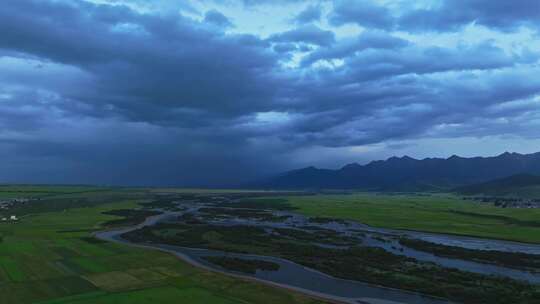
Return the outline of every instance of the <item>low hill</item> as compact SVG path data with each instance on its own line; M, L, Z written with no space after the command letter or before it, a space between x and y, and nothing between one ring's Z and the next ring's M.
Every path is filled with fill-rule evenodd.
M540 196L540 176L528 174L519 174L486 182L455 188L454 192L465 195L479 195L502 196L514 196L521 197Z
M311 167L287 172L258 184L258 187L282 189L359 189L383 191L410 191L449 190L456 187L485 182L498 178L502 178L521 173L540 175L540 153L529 154L507 153L492 157L479 157L467 158L456 156L445 158L427 158L419 160L407 156L401 157L392 157L386 160L373 161L365 165L355 164L350 164L336 170L322 169Z

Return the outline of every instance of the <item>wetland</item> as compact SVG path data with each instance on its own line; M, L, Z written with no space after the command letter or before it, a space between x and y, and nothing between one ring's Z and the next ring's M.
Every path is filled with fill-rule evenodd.
M372 299L387 300L402 303L535 303L539 296L537 285L539 284L538 263L540 256L529 251L536 252L540 246L509 242L475 238L476 243L483 243L485 247L498 248L498 242L504 242L506 250L502 256L485 249L454 246L460 242L470 244L471 238L456 236L376 228L353 221L323 217L310 217L297 213L295 209L285 201L277 198L259 199L224 195L210 197L202 195L185 198L181 196L168 198L171 210L159 215L159 219L101 237L175 251L211 269L246 275L251 277L328 295L368 303ZM325 284L315 283L323 277ZM521 252L521 248L527 248L526 252Z

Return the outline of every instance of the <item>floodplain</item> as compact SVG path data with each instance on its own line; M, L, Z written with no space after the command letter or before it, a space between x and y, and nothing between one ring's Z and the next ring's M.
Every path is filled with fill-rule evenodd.
M17 215L17 221L0 222L0 290L8 303L147 303L151 301L174 303L177 298L189 299L189 303L375 303L384 300L402 303L537 303L540 296L540 239L539 210L505 209L476 204L451 194L416 193L399 194L359 193L327 194L292 192L126 188L51 187L29 188L17 185L17 189L4 188L7 199L19 198L19 202L0 212L2 216Z

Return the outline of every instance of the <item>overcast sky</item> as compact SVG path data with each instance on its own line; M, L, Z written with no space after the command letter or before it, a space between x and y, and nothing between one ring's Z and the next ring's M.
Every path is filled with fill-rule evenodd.
M540 0L353 0L349 1L165 0L2 0L0 14L0 182L125 184L130 185L228 185L307 165L336 168L351 162L363 163L392 156L433 157L494 155L507 151L527 153L540 151Z

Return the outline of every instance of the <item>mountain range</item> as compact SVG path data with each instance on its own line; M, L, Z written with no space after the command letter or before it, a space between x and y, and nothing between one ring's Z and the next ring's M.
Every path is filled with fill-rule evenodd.
M540 176L528 174L519 174L511 176L480 183L459 187L452 191L464 195L480 195L503 196L508 196L525 197L531 194L538 194L540 191Z
M467 158L454 155L448 158L435 158L415 159L407 156L399 157L392 157L386 160L373 161L365 165L354 163L346 165L336 170L311 167L290 171L268 179L260 183L258 187L282 189L355 189L385 191L426 191L447 190L466 185L484 182L517 174L527 174L540 175L540 152L531 154L505 153L492 157L477 157Z

